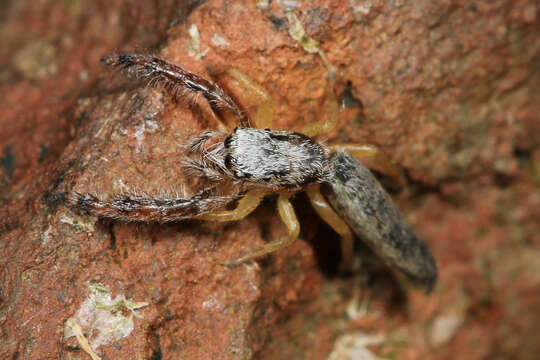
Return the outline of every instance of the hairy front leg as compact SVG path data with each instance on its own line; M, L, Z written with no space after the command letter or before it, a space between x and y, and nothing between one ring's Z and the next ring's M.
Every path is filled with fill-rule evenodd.
M214 211L225 207L237 198L237 196L216 196L204 191L190 198L172 197L153 197L149 195L121 194L117 194L106 200L97 194L83 194L76 192L72 192L69 196L68 201L74 208L98 217L115 219L130 222L165 222L182 220L194 218L201 214Z
M278 210L280 217L286 226L288 231L288 236L283 237L267 244L262 248L243 257L230 261L228 265L233 266L264 256L268 254L287 247L293 244L299 236L300 226L296 216L292 205L289 200L291 194L281 194L278 198Z
M143 54L114 54L102 58L101 62L107 65L121 68L126 70L130 74L138 78L143 78L149 83L163 86L175 99L185 97L191 93L201 93L206 99L214 112L220 119L221 124L225 115L223 112L224 109L234 116L239 123L243 126L248 126L248 120L234 100L220 87L217 84L187 70L181 67L154 56Z

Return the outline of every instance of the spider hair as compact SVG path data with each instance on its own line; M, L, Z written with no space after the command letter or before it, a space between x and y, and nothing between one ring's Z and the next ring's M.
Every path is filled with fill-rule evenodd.
M190 198L184 198L171 196L169 197L163 196L159 197L127 193L119 194L115 194L112 199L107 200L96 194L83 194L76 192L69 193L68 202L74 207L93 215L129 222L158 222L162 223L188 219L225 207L241 196L239 195L226 195L228 196L213 194L209 189L201 192Z
M224 109L232 113L242 126L249 126L249 120L236 103L222 88L213 82L188 71L183 68L153 56L144 54L112 54L101 59L101 62L106 65L124 69L128 75L144 79L152 86L161 85L170 93L175 100L183 98L190 92L198 93L202 93L210 105L214 112L219 113Z

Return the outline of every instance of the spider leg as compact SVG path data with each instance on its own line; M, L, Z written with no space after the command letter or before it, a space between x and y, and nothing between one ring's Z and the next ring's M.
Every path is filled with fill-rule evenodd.
M239 87L250 95L258 100L259 104L256 116L255 117L255 126L262 129L271 128L274 115L274 106L272 98L264 88L252 80L238 69L234 68L229 68L226 73L234 79Z
M333 130L337 126L339 114L339 108L337 99L333 91L333 87L329 86L326 92L326 99L325 104L327 115L326 120L319 121L308 124L301 128L300 132L310 137L314 137L322 135L327 134Z
M205 213L214 211L217 209L224 208L230 203L238 197L234 196L225 196L213 195L207 191L203 191L190 198L172 197L153 197L145 195L125 194L120 194L116 195L110 200L106 200L94 194L82 194L75 192L71 193L68 200L74 207L91 214L95 216L120 220L130 222L165 222L181 220L193 218Z
M333 230L341 236L341 256L340 271L351 270L354 251L354 237L350 229L346 224L335 212L322 195L320 191L320 184L309 186L306 190L309 199L313 207L321 218L329 225L331 226Z
M373 157L376 163L392 176L395 178L399 178L399 171L397 167L393 165L389 158L378 148L376 146L367 144L366 145L354 144L338 144L327 147L334 152L347 152L358 158L363 157ZM300 131L302 133L310 137L314 137L326 134L332 131L337 126L339 114L339 108L337 99L331 87L327 89L326 104L327 116L326 120L316 122L305 125Z
M246 195L239 201L237 207L233 210L228 210L216 211L205 214L195 216L194 218L199 220L216 221L222 222L227 221L233 221L242 219L248 215L256 209L265 195L269 193L262 190L256 190L249 190Z
M288 230L288 236L279 239L269 243L260 249L242 257L229 262L228 266L233 266L264 256L268 254L287 247L293 244L298 237L300 230L300 226L296 216L292 205L289 200L290 194L281 194L278 198L278 211L281 218Z
M223 116L222 110L224 109L232 113L239 123L245 127L249 127L249 121L232 98L220 87L216 84L179 66L153 56L142 54L115 54L102 58L100 61L106 65L118 67L125 69L130 73L136 76L145 78L150 82L154 82L161 85L171 92L175 99L182 97L184 93L179 88L194 92L202 93L210 105L214 113L218 114L221 119Z
M384 171L391 175L393 178L398 179L400 178L400 174L399 170L390 160L379 148L374 145L368 144L335 144L327 147L333 152L345 152L357 158L368 157L373 157L376 164L382 167Z

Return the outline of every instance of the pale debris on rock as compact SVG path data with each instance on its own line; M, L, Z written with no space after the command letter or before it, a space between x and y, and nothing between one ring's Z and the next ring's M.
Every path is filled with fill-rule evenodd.
M318 47L319 43L318 41L308 36L307 35L300 21L296 15L292 12L286 12L287 20L289 25L288 28L290 36L299 43L299 44L306 52L311 53L318 53L319 49Z
M356 15L360 14L364 16L367 16L370 12L373 5L372 5L371 1L366 1L350 0L349 2L352 7L354 15Z
M280 7L283 11L287 12L295 10L299 7L301 6L301 2L300 2L296 0L279 0L278 2Z
M371 352L368 348L368 346L379 345L384 342L385 338L382 334L371 335L363 333L356 333L352 334L347 334L342 336L336 340L334 347L327 360L378 360L380 358Z
M220 46L225 47L230 45L230 42L224 37L217 33L214 33L211 39L211 43L216 46Z
M76 228L76 229L91 233L95 232L95 224L98 218L90 215L77 215L70 213L72 214L62 214L59 218L59 222L70 225Z
M319 47L320 43L315 39L307 35L303 26L296 14L291 10L284 10L287 16L288 26L288 31L290 36L302 47L304 51L314 54L318 54L323 62L327 68L329 77L331 79L335 79L337 72L337 70L329 60L326 55L324 51Z
M201 51L200 40L200 34L198 28L196 24L192 24L188 29L188 31L190 38L187 47L188 55L196 59L196 60L200 60L204 58L209 49L204 50L206 51Z
M96 350L99 346L108 344L119 340L128 336L134 328L134 324L133 317L141 317L134 311L148 305L146 302L135 302L126 300L124 295L119 295L112 299L108 288L98 283L89 283L88 287L90 292L88 298L84 301L75 315L67 320L64 330L64 338L67 339L76 336L83 350L85 346L81 339L81 329L84 338L86 339L92 351ZM123 314L128 310L128 315ZM93 358L92 354L85 349Z
M430 342L434 345L441 345L446 343L452 339L460 327L463 323L464 319L462 316L456 315L439 315L435 320L433 324L430 338Z

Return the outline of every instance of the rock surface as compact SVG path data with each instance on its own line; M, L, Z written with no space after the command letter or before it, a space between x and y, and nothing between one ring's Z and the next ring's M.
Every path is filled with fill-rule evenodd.
M534 0L458 1L227 1L187 2L168 0L137 2L120 0L103 2L9 1L0 11L0 88L2 92L0 126L0 359L88 359L73 337L66 337L66 321L76 314L90 296L89 284L104 284L114 298L149 304L136 310L132 331L125 336L105 338L95 350L103 359L351 359L358 355L403 359L499 358L532 359L539 351L540 265L540 31L539 6ZM297 16L308 38L317 40L338 75L337 91L342 107L338 129L328 136L328 143L347 142L373 143L381 147L404 173L404 185L393 192L394 198L420 237L428 243L439 266L439 281L431 297L401 282L390 271L377 267L345 278L336 275L338 237L318 219L302 194L294 198L302 228L300 242L265 259L229 270L221 264L285 233L271 197L252 215L239 222L220 224L191 221L174 224L122 224L80 215L67 206L66 195L74 189L110 194L128 190L156 194L178 190L189 182L181 176L178 147L188 135L213 126L208 107L202 101L173 104L162 91L130 81L102 66L98 59L114 51L148 51L203 75L228 66L236 67L268 89L276 104L275 128L296 129L323 117L328 70L317 54L309 53L291 34L291 13ZM255 113L254 102L231 87L249 115Z

